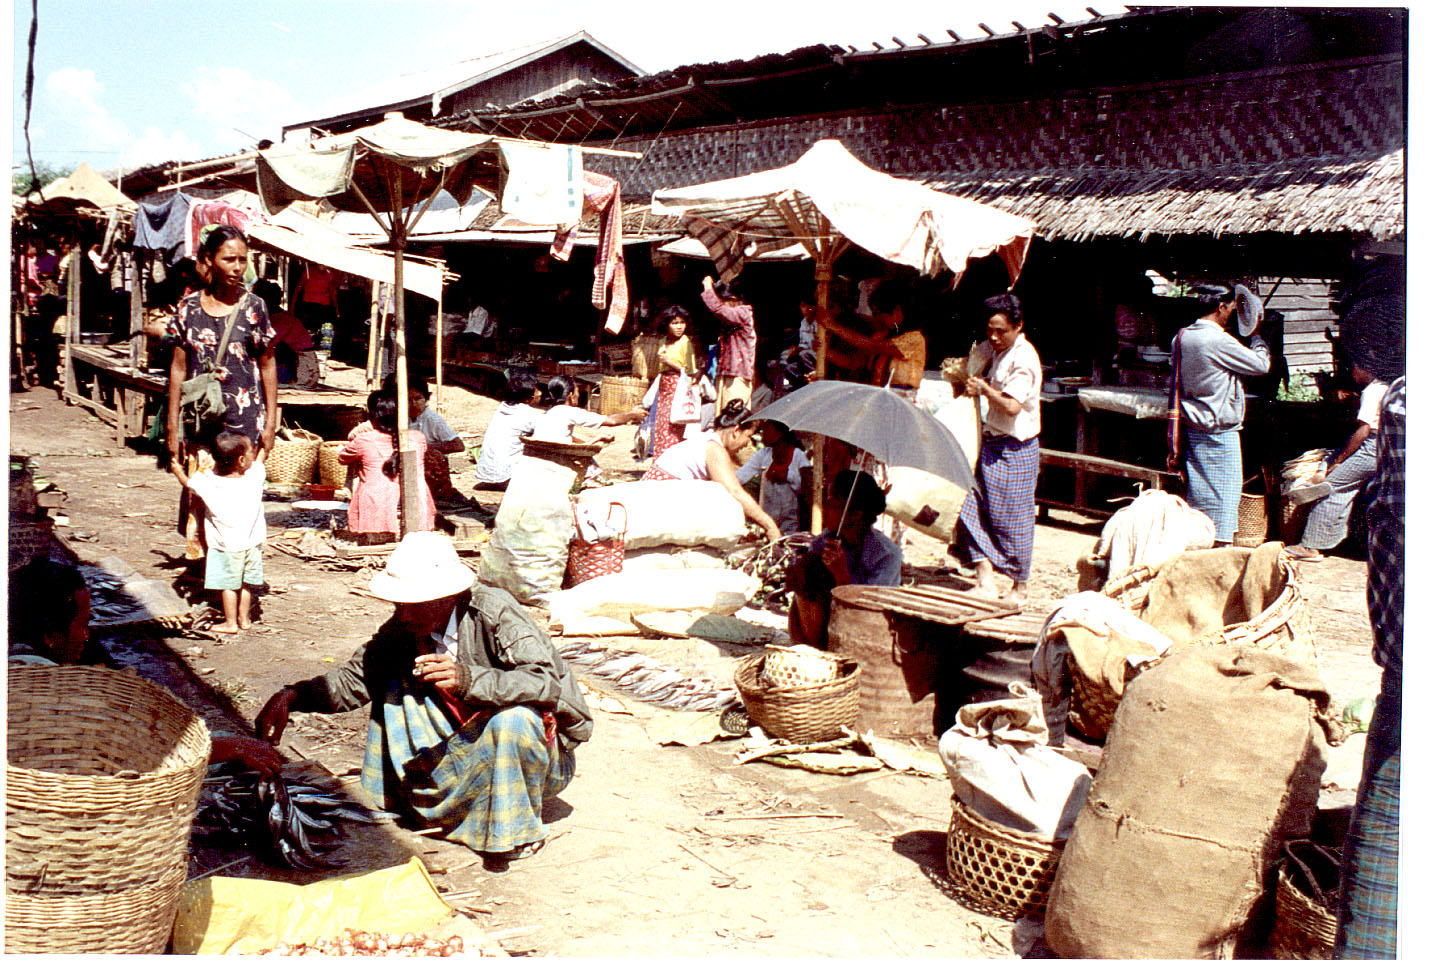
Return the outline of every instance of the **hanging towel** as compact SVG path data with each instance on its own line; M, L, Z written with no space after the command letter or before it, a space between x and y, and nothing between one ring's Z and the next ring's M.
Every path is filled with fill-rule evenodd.
M576 146L521 142L510 142L501 144L502 156L508 172L501 198L501 207L503 212L527 223L567 228L578 224L584 214L584 186L581 153Z

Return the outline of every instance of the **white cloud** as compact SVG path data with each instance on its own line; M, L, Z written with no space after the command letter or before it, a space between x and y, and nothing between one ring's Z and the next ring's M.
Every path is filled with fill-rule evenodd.
M202 146L180 131L175 129L166 134L158 127L153 125L146 128L142 135L131 143L125 153L125 166L138 167L174 160L194 159L203 155Z
M65 67L50 73L45 82L47 94L58 115L65 118L81 135L95 147L122 147L130 138L129 130L123 120L112 116L101 101L105 88L96 78L93 70Z
M283 88L271 80L256 77L244 67L214 67L205 66L197 69L192 83L183 86L201 120L212 126L214 139L221 143L234 144L250 138L236 133L237 128L254 138L279 139L279 130L282 124L305 112L305 108Z

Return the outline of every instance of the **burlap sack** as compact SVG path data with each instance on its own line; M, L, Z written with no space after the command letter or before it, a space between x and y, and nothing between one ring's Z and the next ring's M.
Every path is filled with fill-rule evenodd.
M1315 672L1269 653L1241 647L1197 647L1172 653L1130 683L1109 736L1100 768L1063 854L1048 902L1045 936L1050 948L1063 957L1228 957L1249 934L1248 925L1283 840L1308 834L1325 765L1324 736L1316 716L1328 706L1328 695Z
M1142 618L1174 641L1176 648L1182 648L1218 631L1228 624L1243 622L1254 618L1279 597L1286 580L1286 571L1280 559L1284 545L1272 541L1254 549L1232 547L1186 552L1163 564L1151 583Z

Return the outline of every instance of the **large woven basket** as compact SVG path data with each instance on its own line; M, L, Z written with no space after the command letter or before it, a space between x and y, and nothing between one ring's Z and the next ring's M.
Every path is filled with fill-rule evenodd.
M1333 895L1338 887L1339 869L1338 852L1303 839L1285 843L1286 858L1279 867L1275 901L1275 924L1269 938L1269 953L1278 960L1328 960L1332 956L1337 928L1336 917L1330 908L1302 890L1300 874L1305 888L1314 892L1320 883L1303 858L1304 848L1309 847L1329 861L1334 871L1325 879L1333 886L1328 895Z
M4 946L6 953L79 953L160 954L166 951L187 869L182 862L155 880L114 893L53 897L6 893Z
M1065 843L1017 832L979 816L952 795L952 817L947 835L946 852L947 869L957 888L957 894L966 904L983 913L1011 920L1027 917L1042 918Z
M806 686L775 687L760 678L766 654L757 654L743 659L735 671L735 684L751 721L773 736L795 743L815 742L834 739L842 735L841 727L855 728L859 718L860 700L860 664L854 660L843 657L839 677L829 682Z
M1251 620L1231 624L1198 639L1196 645L1249 645L1283 656L1312 668L1317 666L1318 657L1313 624L1296 580L1293 564L1285 560L1286 579L1278 598ZM1113 721L1120 700L1113 692L1092 683L1081 674L1070 659L1066 665L1072 681L1071 721L1088 736L1103 737ZM1156 565L1140 565L1119 573L1107 583L1102 592L1138 616L1146 609L1151 585L1159 570Z
M340 450L346 445L346 441L334 440L319 443L317 461L319 483L339 489L345 486L348 476L348 467L340 463L338 456Z
M600 388L600 413L605 416L621 413L631 410L643 400L649 384L644 378L613 375L606 375L602 377Z
M129 673L88 666L20 666L9 670L5 862L7 910L5 940L6 952L127 952L142 938L151 953L163 948L173 919L174 903L185 874L191 822L211 746L204 722L167 692Z
M320 444L319 436L301 430L291 432L294 439L276 439L265 463L266 480L273 483L296 485L310 482L314 479Z

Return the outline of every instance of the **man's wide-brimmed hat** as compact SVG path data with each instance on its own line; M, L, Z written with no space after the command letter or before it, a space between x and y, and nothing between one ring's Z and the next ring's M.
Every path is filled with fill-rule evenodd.
M417 532L406 535L391 554L384 569L371 579L370 590L376 597L395 603L421 603L457 594L470 588L477 579L472 569L462 562L449 538L439 532Z

